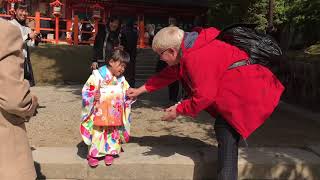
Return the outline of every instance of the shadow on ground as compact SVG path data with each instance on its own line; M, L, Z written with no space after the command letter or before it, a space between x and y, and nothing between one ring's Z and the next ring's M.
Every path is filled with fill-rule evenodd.
M130 142L139 144L141 146L147 146L152 148L149 151L144 153L145 156L157 155L161 157L169 157L175 154L180 154L180 155L188 157L193 160L194 164L194 174L193 179L210 179L216 177L217 167L216 160L215 158L217 153L217 147L206 143L200 140L188 137L183 137L168 135L158 137L152 136L132 137ZM204 152L203 149L207 149L209 151ZM213 161L208 160L210 159L214 159Z

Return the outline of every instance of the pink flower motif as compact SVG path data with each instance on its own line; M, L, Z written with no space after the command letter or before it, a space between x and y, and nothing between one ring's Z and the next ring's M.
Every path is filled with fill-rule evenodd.
M117 151L116 150L112 150L111 153L111 155L117 155Z
M128 133L127 132L126 130L123 134L125 141L125 142L129 142L130 137Z
M93 92L88 92L88 97L91 97L95 94Z
M120 136L118 131L116 130L114 130L112 134L112 139L117 140L119 139L119 135Z
M95 148L91 150L91 155L92 157L96 157L97 153L98 155L98 150Z

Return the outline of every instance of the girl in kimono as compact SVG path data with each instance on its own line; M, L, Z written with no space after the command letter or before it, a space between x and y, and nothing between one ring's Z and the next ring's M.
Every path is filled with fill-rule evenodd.
M121 50L115 50L110 58L106 61L106 65L94 70L82 89L82 109L80 130L83 140L89 147L87 158L89 166L96 167L99 163L99 159L104 159L105 165L112 165L114 158L118 156L122 149L120 144L128 142L130 133L130 128L131 116L130 118L131 105L130 101L125 101L125 93L129 86L129 85L122 74L125 70L126 65L130 60L130 56L125 52Z

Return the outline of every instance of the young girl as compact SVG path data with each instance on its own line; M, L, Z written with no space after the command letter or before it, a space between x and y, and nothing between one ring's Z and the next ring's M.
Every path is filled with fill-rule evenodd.
M88 164L92 167L98 166L99 160L103 158L106 165L111 165L115 156L119 156L118 155L122 149L120 144L128 142L130 133L130 125L131 119L130 115L131 107L131 102L125 100L125 93L129 86L123 75L127 63L129 63L130 59L129 55L125 52L121 50L115 50L112 55L107 61L106 65L101 67L97 70L93 70L92 74L87 81L82 90L82 111L80 131L84 141L89 147L89 151L87 156Z

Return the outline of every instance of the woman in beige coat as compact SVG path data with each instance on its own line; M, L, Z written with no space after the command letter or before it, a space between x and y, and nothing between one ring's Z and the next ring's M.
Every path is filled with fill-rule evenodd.
M0 149L0 180L35 180L36 176L34 165L25 127L25 121L28 121L33 115L38 104L36 97L30 94L29 83L24 79L23 70L22 42L21 33L19 29L10 23L0 18L0 27L1 31L0 36L0 102L0 138L1 142Z

